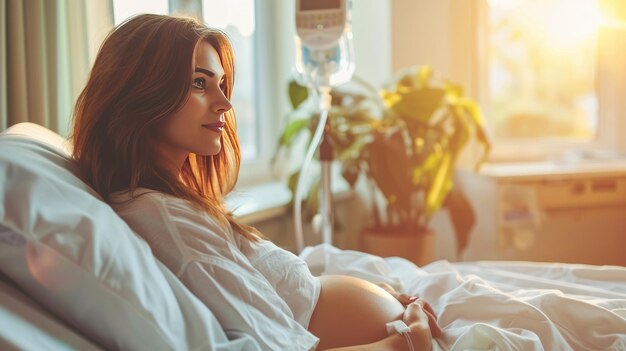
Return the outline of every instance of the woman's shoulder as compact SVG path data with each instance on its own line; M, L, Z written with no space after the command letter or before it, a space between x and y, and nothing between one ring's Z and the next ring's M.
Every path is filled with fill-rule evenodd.
M118 212L134 211L138 209L154 207L175 208L180 208L189 209L192 207L189 201L177 197L172 195L155 190L146 188L137 188L132 191L128 190L119 191L111 194L109 204Z
M193 204L191 201L158 191L138 187L132 194L128 191L116 193L111 205L116 212L125 220L130 221L152 227L159 226L166 228L171 232L177 232L190 246L194 241L203 242L225 239L231 241L233 240L232 228L223 226L206 211Z
M161 192L154 190L146 188L137 188L133 190L127 189L111 193L109 197L109 203L112 205L119 206L128 204L136 202L142 199L150 198L157 199L162 198L165 194Z
M142 188L138 188L131 192L127 191L119 192L111 195L109 203L115 212L125 220L150 224L150 226L161 225L165 227L176 226L180 222L188 223L201 222L207 222L203 211L199 211L188 201L175 196L151 189Z

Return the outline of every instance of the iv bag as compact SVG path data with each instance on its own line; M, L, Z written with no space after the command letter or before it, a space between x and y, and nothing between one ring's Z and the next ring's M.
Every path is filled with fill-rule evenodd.
M334 46L328 49L312 49L303 44L298 36L295 36L296 56L296 81L302 85L312 87L333 87L349 82L355 70L354 55L351 31L347 28Z

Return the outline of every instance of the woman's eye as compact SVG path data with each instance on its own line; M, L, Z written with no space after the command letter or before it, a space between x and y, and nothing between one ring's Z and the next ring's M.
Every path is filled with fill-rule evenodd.
M203 78L195 78L193 82L193 86L196 88L201 89L205 89L206 87L206 80Z

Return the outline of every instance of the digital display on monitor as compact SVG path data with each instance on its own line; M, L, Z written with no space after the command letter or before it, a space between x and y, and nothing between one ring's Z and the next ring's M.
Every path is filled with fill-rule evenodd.
M319 10L341 9L341 0L300 0L300 11Z

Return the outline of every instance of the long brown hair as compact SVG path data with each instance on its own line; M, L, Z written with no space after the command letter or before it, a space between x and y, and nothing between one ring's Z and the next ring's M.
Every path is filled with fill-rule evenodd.
M151 143L160 124L184 105L189 95L193 70L191 66L196 46L200 41L206 41L217 50L225 73L225 92L227 99L231 98L234 76L234 56L229 40L223 32L206 26L193 19L147 14L134 17L117 26L105 39L98 53L86 85L77 100L74 112L74 129L71 137L74 145L73 156L85 181L89 184L108 202L113 192L128 190L131 196L138 187L149 188L185 199L206 211L225 226L229 224L248 239L256 240L260 235L255 229L237 222L225 208L223 197L232 190L236 182L241 158L233 108L225 113L226 126L221 138L222 149L218 154L210 156L189 154L179 175L173 175L159 168L151 149Z

